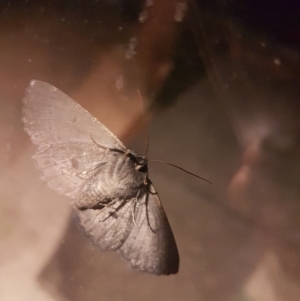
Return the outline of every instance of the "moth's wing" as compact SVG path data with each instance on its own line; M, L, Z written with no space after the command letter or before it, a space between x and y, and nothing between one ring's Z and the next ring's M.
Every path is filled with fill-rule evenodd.
M83 142L93 144L91 137L99 144L106 147L127 150L122 142L101 123L71 98L55 87L42 81L32 80L26 92L23 102L23 120L25 125L25 129L30 136L33 142L38 145L45 145L54 143L58 143L62 141Z
M107 151L97 145L97 144L126 151L125 147L120 140L116 137L101 123L78 104L65 94L49 84L35 80L30 83L23 101L23 119L25 131L28 133L34 143L39 146L34 158L38 168L42 173L43 178L51 188L64 195L75 199L84 180L83 172L97 166L98 163L107 161Z
M82 142L73 142L72 141L46 145L40 145L37 150L33 158L36 164L37 169L42 172L41 178L45 181L50 188L65 196L75 199L77 198L85 180L91 177L105 167L105 163L109 161L111 156L110 152L107 152L95 144L91 144Z
M121 246L127 238L133 226L132 209L132 201L116 200L113 205L99 209L92 209L80 210L76 209L80 224L87 236L91 239L93 243L103 251L114 251L120 248ZM112 214L115 210L116 212Z
M164 210L158 196L153 187L151 181L149 184L149 190L145 187L143 192L143 196L138 202L135 214L135 222L136 222L124 243L119 250L125 260L129 261L132 267L143 272L151 273L159 275L163 274L167 275L177 273L179 268L179 256L177 246L170 226Z

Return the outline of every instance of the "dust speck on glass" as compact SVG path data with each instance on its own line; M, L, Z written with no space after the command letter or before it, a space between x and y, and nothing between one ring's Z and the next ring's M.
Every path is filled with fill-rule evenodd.
M80 225L96 246L105 251L118 251L122 257L130 263L131 267L140 271L159 275L163 274L167 275L177 273L179 268L179 254L173 234L157 193L148 177L147 158L126 148L122 142L101 123L73 100L58 89L47 83L35 80L30 83L23 101L23 119L25 130L37 148L34 159L43 179L51 189L74 200L74 206Z
M130 37L128 48L125 55L126 59L128 59L128 60L133 58L136 54L137 39L136 37L132 37L131 39Z

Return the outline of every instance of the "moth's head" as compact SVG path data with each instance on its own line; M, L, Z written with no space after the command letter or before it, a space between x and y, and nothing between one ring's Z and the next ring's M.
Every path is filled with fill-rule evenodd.
M143 172L147 172L148 170L147 166L148 162L148 159L144 156L136 153L132 151L130 151L125 154L125 155L129 157L134 163L134 168L138 171Z
M136 155L135 158L137 165L142 166L140 167L144 166L147 166L148 162L148 159L144 156L140 155Z

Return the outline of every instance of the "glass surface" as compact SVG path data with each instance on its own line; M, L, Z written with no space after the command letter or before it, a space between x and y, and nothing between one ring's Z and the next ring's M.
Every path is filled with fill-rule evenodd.
M282 1L186 1L156 0L136 1L1 1L0 6L0 228L0 300L77 301L114 300L293 301L299 300L300 264L300 126L300 85L300 6L298 0ZM24 131L22 121L22 98L31 79L48 82L68 94L101 121L128 147L141 153L145 153L146 131L149 137L148 159L165 160L211 181L211 185L172 167L153 162L149 164L149 176L156 187L172 228L180 254L179 274L168 276L155 276L133 270L117 253L99 251L83 234L72 211L72 201L55 193L43 182L31 159L36 149Z

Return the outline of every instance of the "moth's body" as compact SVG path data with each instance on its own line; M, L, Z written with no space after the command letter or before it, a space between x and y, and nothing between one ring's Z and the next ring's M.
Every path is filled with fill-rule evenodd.
M39 81L31 81L23 101L23 116L24 128L37 148L34 158L37 169L41 171L43 180L47 183L49 187L59 193L72 199L81 226L97 247L104 251L118 251L124 259L128 261L132 267L140 271L161 275L173 274L178 272L179 264L179 255L174 237L165 213L158 196L151 182L148 178L147 159L126 148L122 142L101 123L67 95L49 84Z
M138 154L131 150L124 153L119 151L113 150L109 152L105 162L100 162L96 173L93 173L89 180L85 182L80 192L76 205L78 208L83 209L91 208L98 205L110 203L113 200L122 198L122 199L127 200L136 199L142 186L147 186L148 182L148 176L147 159L143 156ZM89 173L86 174L89 178Z

